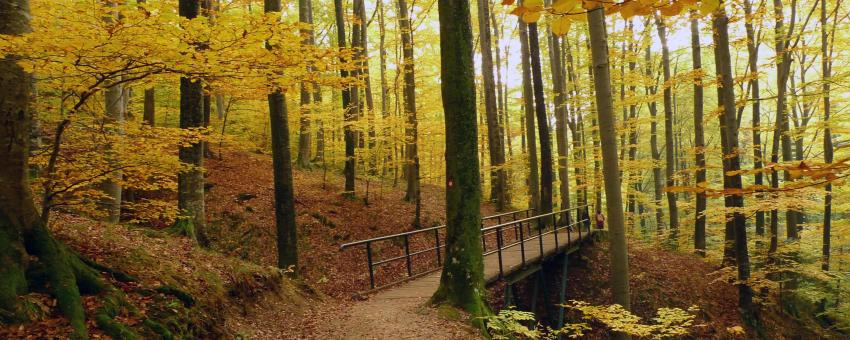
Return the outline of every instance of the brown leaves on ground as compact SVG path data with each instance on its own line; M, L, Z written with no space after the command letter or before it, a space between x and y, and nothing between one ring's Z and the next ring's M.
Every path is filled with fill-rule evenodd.
M306 283L335 298L348 298L355 293L370 288L364 247L354 247L341 252L339 246L348 242L413 230L412 221L415 205L404 200L404 180L399 180L399 187L392 187L391 179L383 181L374 180L367 184L366 179L358 178L356 188L356 200L343 197L342 177L329 168L327 174L320 167L309 171L293 170L299 240L299 269ZM207 214L215 250L261 264L272 265L276 264L273 180L270 156L225 150L222 160L208 160L207 165L207 180L211 187L207 196ZM440 187L422 184L422 228L442 225L445 215L444 190ZM402 260L376 269L378 284L387 283L406 277L406 269ZM401 240L376 243L373 247L375 259L401 255ZM411 239L411 252L433 246L433 235ZM433 255L414 257L414 272L432 267ZM482 209L482 214L492 213L492 208L488 205ZM368 187L368 206L364 203Z

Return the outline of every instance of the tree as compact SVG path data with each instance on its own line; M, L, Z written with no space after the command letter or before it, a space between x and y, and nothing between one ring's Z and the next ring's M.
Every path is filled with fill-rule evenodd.
M107 141L103 147L103 151L112 168L115 169L119 168L116 164L120 155L118 143L120 143L125 113L126 108L123 96L124 92L124 87L120 83L109 86L104 93L105 114L103 122L106 127L107 135ZM109 223L116 223L120 222L122 197L122 170L116 170L110 172L100 186L105 196L101 199L100 204L106 212L104 220Z
M181 215L175 222L173 229L176 233L188 236L206 246L208 241L205 234L204 181L203 169L204 157L203 143L198 140L180 146L179 159L187 168L178 173L178 209ZM204 113L202 81L184 76L180 78L180 128L192 133L204 127ZM179 0L179 12L180 16L190 19L196 18L200 13L200 5L199 1Z
M148 125L152 127L156 126L155 109L156 111L155 98L155 90L153 86L144 90L143 119Z
M48 228L50 205L50 192L45 194L41 212L35 204L29 178L30 127L32 123L31 92L33 84L31 75L16 63L16 57L9 55L0 60L0 125L7 127L0 130L0 139L6 141L0 151L0 312L13 320L26 320L26 311L17 296L27 293L32 289L49 288L61 312L69 319L73 332L71 336L78 339L87 338L88 334L85 323L85 316L80 293L97 293L107 289L96 272L83 263L80 258L52 236ZM14 36L22 35L30 30L28 1L24 0L0 1L0 34ZM66 119L58 125L51 158L55 161L63 131L68 124ZM46 169L49 177L54 175L54 168L50 166ZM37 268L42 275L37 275L32 270Z
M654 197L653 204L655 207L655 214L658 231L660 234L663 221L663 213L660 204L663 188L661 177L661 170L659 166L660 160L660 152L658 148L657 135L657 103L655 96L657 89L657 79L654 84L645 86L646 94L650 97L650 101L648 105L651 118L650 145L653 164L652 170L653 176ZM652 64L653 66L653 61L651 57L651 51L648 45L645 52L645 74L648 79L654 79ZM646 24L650 21L647 19Z
M721 133L721 144L723 152L723 186L726 191L733 191L742 189L742 181L740 171L740 157L737 153L738 141L735 100L731 59L729 46L728 19L723 2L712 13L712 28L714 40L714 54L716 74L720 77L720 83L717 89L718 101L721 105L723 111L719 117ZM727 210L726 229L734 230L735 258L739 291L739 307L746 322L752 323L756 321L752 304L753 292L747 281L750 277L750 268L746 228L746 216L739 210L745 205L743 196L735 194L724 194L724 204Z
M489 313L483 299L485 292L483 276L483 258L480 237L480 207L481 193L478 155L473 50L469 0L438 0L440 31L441 71L441 87L446 133L446 255L439 287L431 299L432 303L443 303L460 308L474 315L483 315Z
M747 38L748 60L749 69L752 79L749 81L752 100L752 128L754 169L761 169L763 166L763 160L761 136L761 110L760 89L758 77L758 49L760 44L756 36L752 22L753 18L751 0L745 0L743 4L744 9L747 19L745 22L745 29ZM760 210L756 212L756 234L763 235L764 231L765 216L764 211ZM758 186L764 185L764 174L759 171L754 176L754 183ZM775 248L775 233L771 235L771 249Z
M488 138L491 173L491 200L496 200L497 210L504 210L509 205L507 193L507 175L504 167L505 159L505 152L499 123L494 73L494 69L491 42L490 19L489 0L477 0L478 19L481 49L484 103L488 134Z
M344 195L351 197L355 197L355 146L356 140L355 132L351 124L356 118L357 113L356 106L352 104L352 99L357 97L356 90L351 87L347 87L342 90L342 105L344 112L344 122L345 161L344 170L345 182ZM345 29L344 12L342 0L334 0L335 17L335 21L337 28L338 47L341 49L346 48L346 36ZM340 76L347 79L349 75L348 69L340 68ZM345 60L340 61L345 63Z
M278 268L286 268L293 266L297 269L297 229L295 219L294 196L290 144L287 106L285 96L280 88L276 88L268 96L269 110L272 139L272 149L275 207L275 221L277 233ZM276 13L281 11L281 0L264 0L264 9L265 13ZM276 47L267 41L267 48L273 49Z
M539 39L536 23L529 23L528 28L529 52L530 52L532 75L532 84L535 102L535 113L537 120L541 156L540 161L541 169L540 174L541 188L539 213L547 213L552 211L553 204L552 200L553 172L553 166L550 136L548 118L546 111L539 46Z
M792 10L791 22L786 31L785 25L785 16L783 10L782 0L773 0L775 23L775 45L777 70L776 123L774 134L774 146L781 140L781 153L783 162L792 162L791 145L791 138L789 134L789 122L787 110L787 86L792 60L789 49L790 45L790 38L793 33L796 16L796 0L792 4ZM792 210L786 210L786 236L790 239L798 239L797 220L798 214ZM792 181L789 172L785 171L783 179L787 182ZM774 163L778 161L776 149L771 159ZM772 229L779 220L772 217L771 225ZM778 180L774 180L778 184Z
M560 37L556 35L548 29L550 65L554 95L555 127L555 135L558 158L557 165L559 181L560 183L559 192L561 200L560 209L569 209L570 205L568 155L567 129L566 124L567 116L565 72L563 65L562 50L560 42ZM568 219L568 215L560 217Z
M663 90L664 115L665 135L665 142L666 166L665 170L666 186L671 187L675 185L674 172L675 170L673 124L673 105L671 77L669 50L667 42L667 27L660 15L656 15L656 23L658 34L662 47L662 65L664 85ZM676 193L668 189L666 194L668 205L669 228L671 229L671 240L675 242L678 226L678 210L676 202Z
M533 209L539 209L540 195L540 188L538 170L537 147L536 138L534 108L534 96L532 87L530 57L528 42L527 24L519 17L519 36L521 47L522 82L525 129L527 144L529 164L528 190L529 192L529 207Z
M605 27L605 9L598 3L593 3L593 7L587 12L589 37L591 47L593 76L598 120L600 130L605 192L606 193L610 251L611 273L611 286L615 303L623 306L626 310L630 309L628 253L625 234L625 222L620 182L614 110L613 106L609 64L607 34ZM624 338L624 334L618 333L618 337Z
M831 102L830 94L831 88L830 84L832 75L832 58L837 20L833 20L832 31L828 33L827 28L827 9L826 0L821 0L821 8L820 19L821 27L821 55L823 106L824 135L823 138L824 162L828 164L833 163L833 149L832 136L830 126ZM822 249L822 270L830 270L830 261L832 206L832 183L828 182L825 188L824 201ZM835 6L839 7L841 1L837 1ZM835 13L837 19L837 9Z
M704 111L703 104L702 64L700 38L699 35L699 22L696 12L692 12L690 21L691 35L691 47L693 63L693 67L696 75L693 86L694 98L694 134L695 164L696 168L695 179L697 185L706 182L706 171L704 131L703 116ZM706 220L705 213L707 202L705 192L697 192L695 196L695 213L694 236L695 248L698 254L705 256L706 246Z
M311 132L310 134L310 119L309 115L312 111L310 106L313 101L313 93L319 90L312 87L316 86L308 82L304 81L301 83L300 96L300 102L301 106L300 110L299 127L299 136L298 151L296 159L296 164L301 168L309 168L310 164ZM309 45L315 44L315 35L313 27L312 0L299 0L299 21L312 27L302 30L302 35L304 35L304 44ZM310 67L308 65L308 72Z
M403 89L404 111L407 123L405 130L405 154L407 158L407 183L405 200L415 203L416 207L413 226L420 227L421 201L418 144L418 125L416 105L415 77L412 32L406 0L398 0L398 18L402 44L403 60L402 64L403 80Z

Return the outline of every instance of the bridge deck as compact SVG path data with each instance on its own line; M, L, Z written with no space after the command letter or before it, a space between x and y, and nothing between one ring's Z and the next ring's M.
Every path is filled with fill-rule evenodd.
M565 252L569 253L575 251L581 243L591 237L596 231L592 229L589 233L584 230L579 238L579 233L575 230L568 234L566 229L560 229L557 233L557 246L555 233L543 234L543 252L540 251L540 240L536 236L523 242L523 247L518 243L502 250L502 257L503 275L507 277L521 270L527 266L538 263L543 259ZM379 291L371 299L385 300L412 299L425 301L432 296L439 286L441 271L436 271L400 285ZM499 279L499 265L498 252L484 256L484 275L487 285ZM525 263L523 263L521 250L524 246Z

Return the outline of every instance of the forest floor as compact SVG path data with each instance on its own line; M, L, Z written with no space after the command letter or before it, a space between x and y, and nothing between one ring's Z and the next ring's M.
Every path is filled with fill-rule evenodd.
M276 258L271 161L268 155L225 150L222 160L208 160L207 218L211 249L202 249L153 227L125 225L108 226L68 213L58 213L52 227L57 237L88 258L136 277L135 283L122 283L103 275L127 293L127 298L141 313L118 318L131 325L139 325L142 316L157 316L187 323L197 337L249 338L253 339L400 338L477 339L477 331L469 327L463 314L426 307L424 301L393 302L359 297L356 293L368 289L369 281L362 249L339 250L339 246L346 242L410 230L415 205L404 201L403 182L394 188L391 182L371 182L366 205L366 181L358 181L357 199L343 198L340 174L315 169L294 171L297 220L299 227L299 280L283 277L273 267ZM701 311L693 331L698 338L734 338L734 327L740 325L736 290L729 280L722 279L717 267L693 255L632 244L630 251L630 269L633 309L646 320L652 317L657 308L698 306ZM597 304L609 304L611 293L606 282L609 274L606 245L602 243L582 252L581 259L570 267L567 298ZM56 310L54 301L44 293L25 297L36 302L46 311L37 321L25 325L0 327L0 338L36 337L41 338L63 337L70 328ZM444 215L444 194L440 187L423 185L422 226L440 225ZM142 294L142 287L174 286L194 296L197 306L182 306L169 296ZM767 325L778 330L773 338L808 338L809 334L793 333L798 326L774 312ZM404 266L388 266L377 273L386 280L404 277ZM491 306L501 307L502 287L497 284L490 291ZM97 300L87 296L85 305L90 314L97 306ZM605 330L594 330L589 338L606 338ZM375 251L384 256L393 256L390 248ZM484 215L494 212L489 203L481 209ZM101 331L93 331L93 338L106 337ZM580 316L568 314L576 323Z

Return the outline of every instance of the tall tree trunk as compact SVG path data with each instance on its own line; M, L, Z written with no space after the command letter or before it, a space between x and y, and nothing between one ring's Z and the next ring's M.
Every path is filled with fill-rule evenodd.
M575 109L571 110L571 117L568 117L568 125L570 129L573 141L574 175L576 186L576 206L583 206L587 204L587 196L586 181L583 168L586 163L586 153L584 149L583 127L581 115L579 111L578 98L578 94L574 61L569 40L565 40L565 45L568 83L570 96L570 105Z
M636 103L632 103L629 107L629 118L627 126L628 128L628 164L630 164L629 173L627 184L633 187L629 191L627 198L627 209L632 226L635 222L635 215L637 214L636 199L636 195L639 191L639 184L633 179L636 174L636 169L630 167L634 166L637 155L638 147L638 112ZM629 36L629 45L628 49L629 53L635 53L638 51L634 44L633 25L633 21L629 20L628 24ZM628 66L629 74L635 74L637 68L636 57L629 58ZM630 95L636 95L637 85L633 82L629 84L628 90Z
M288 115L285 95L279 88L268 95L269 110L271 127L275 206L275 221L277 233L278 267L284 269L292 266L298 272L297 239L297 230L295 218L294 195L292 172ZM264 0L264 13L276 13L281 11L281 0ZM267 48L274 50L275 46L267 42Z
M342 105L344 112L344 122L345 160L344 171L345 181L344 196L354 197L356 195L355 188L355 146L356 140L355 132L351 126L357 115L356 106L352 104L352 99L358 95L352 87L347 87L342 90ZM337 29L338 48L346 48L346 42L345 23L344 19L345 15L342 0L334 0L335 18ZM349 74L348 70L341 69L340 74L342 78L347 78ZM340 62L346 62L345 59Z
M509 204L507 193L507 176L504 167L505 158L503 140L500 128L498 113L491 42L489 0L477 0L481 52L484 102L488 134L488 140L491 171L491 193L490 198L496 202L497 210L501 211L507 208Z
M175 222L173 229L176 232L198 240L204 247L208 241L205 235L204 178L203 171L204 156L203 142L199 142L189 145L181 145L179 152L179 160L191 167L178 173L178 209L181 216ZM181 76L180 83L180 129L195 129L204 127L203 85L201 80ZM198 1L180 0L179 5L179 12L180 16L190 19L196 18L200 13L200 5Z
M827 10L826 1L821 1L821 11L820 15L821 31L821 60L822 76L823 110L824 132L823 140L824 158L824 162L828 164L833 162L833 146L830 125L831 104L830 91L831 74L832 68L833 45L835 34L835 28L837 23L833 22L833 29L830 35L827 31ZM828 183L825 188L824 199L823 227L822 248L822 269L828 271L830 266L831 228L832 206L832 183ZM836 7L840 6L840 1L837 1Z
M528 186L530 201L529 206L539 212L540 204L540 187L538 169L537 147L535 126L534 95L531 77L530 52L529 49L527 24L518 18L521 52L522 81L525 130L525 139L527 144L529 165L529 171Z
M481 194L478 155L473 49L469 2L465 0L438 0L440 31L441 73L441 87L446 133L446 255L439 286L431 301L435 303L445 303L465 310L474 315L483 315L489 312L483 300L485 291L483 273L484 265L480 237L480 206Z
M760 90L758 76L758 52L759 44L751 20L746 20L745 25L749 62L749 71L752 77L749 82L751 91L752 103L752 129L753 147L754 169L757 170L763 168L763 160L761 134ZM756 212L756 235L764 235L765 212L760 210ZM755 185L760 186L764 185L764 174L759 171L754 176L754 181ZM752 17L751 0L745 0L743 5L746 17ZM755 199L762 199L760 193Z
M703 114L704 110L703 95L701 49L699 33L699 22L696 12L692 12L690 21L691 35L691 45L693 64L693 68L697 75L693 86L694 100L694 138L695 160L696 171L695 176L695 185L699 185L706 182L706 170ZM705 212L707 204L705 192L696 192L694 238L696 251L700 256L705 256L706 246L706 221Z
M216 93L218 94L215 94L215 100L217 117L220 121L224 119L225 115L225 111L226 103L225 105L224 95L220 93Z
M712 26L713 30L716 74L720 76L720 83L718 87L718 101L722 106L723 111L720 116L721 140L723 154L724 190L738 190L742 188L742 181L740 173L732 175L727 174L740 170L740 158L737 153L738 141L734 87L731 58L729 49L728 18L725 11L725 4L722 3L712 16ZM752 303L753 293L751 288L747 283L750 277L750 271L746 227L746 217L740 210L744 205L743 195L726 194L724 198L724 203L728 212L726 218L727 229L731 227L734 231L735 255L739 293L739 307L746 323L752 324L756 322L755 313Z
M547 29L549 40L549 52L550 66L554 95L554 108L556 124L555 125L555 137L558 156L557 167L560 184L559 191L561 201L559 209L569 209L570 205L568 155L567 126L566 128L567 112L565 86L566 88L565 75L561 53L560 38ZM568 215L561 217L562 218L568 218Z
M403 61L402 67L404 75L403 94L405 116L407 123L405 129L405 145L407 161L407 184L405 200L416 203L416 212L413 223L414 227L420 227L420 220L421 202L418 145L418 125L415 96L415 77L412 33L406 0L398 0L399 26L401 34Z
M118 223L120 220L122 197L122 190L121 181L123 172L117 169L120 167L118 147L115 143L121 138L122 130L121 126L124 122L125 117L125 107L123 99L124 87L120 84L114 84L106 89L104 96L105 102L105 123L108 123L107 128L107 141L103 151L106 159L112 171L107 175L105 180L101 185L101 189L106 196L100 200L100 204L106 212L104 219L107 223Z
M656 24L662 47L662 65L664 85L663 89L663 93L665 129L665 142L666 166L665 170L666 186L669 187L675 186L674 174L675 168L675 161L673 123L673 100L672 95L673 85L670 84L671 76L669 50L667 42L667 28L660 16L656 16ZM670 234L671 240L675 241L677 237L678 227L678 210L676 202L676 193L668 190L666 194L667 198Z
M541 156L540 161L541 167L540 178L541 182L540 209L539 213L547 213L552 211L553 203L552 199L553 173L553 167L551 145L551 141L545 103L541 64L540 60L539 41L536 22L528 25L529 49L531 59L532 79L532 84L535 101L535 112L537 120Z
M143 121L147 124L152 127L156 126L155 111L156 107L155 102L155 91L154 86L144 90L143 116Z
M650 142L651 155L653 162L652 168L654 193L653 206L655 207L656 227L659 234L661 232L663 223L663 212L661 208L660 203L662 197L663 185L661 179L661 170L659 166L660 160L660 152L658 148L657 133L657 101L653 98L648 104L651 117ZM655 84L646 86L646 92L648 96L654 97L657 90L657 79L654 75L653 64L650 47L647 47L645 53L645 73L647 78L652 79L656 79ZM645 24L650 24L648 19Z
M359 57L358 64L359 62L358 74L363 82L363 95L365 106L361 103L360 106L361 117L365 118L368 125L367 135L361 143L369 149L367 162L368 166L367 173L371 175L375 175L376 165L375 140L376 134L375 130L374 105L368 59L368 25L369 21L366 16L365 7L363 0L354 0L354 14L358 21L355 25L353 31L359 33L359 38L357 46L352 42L352 46L360 47L358 53Z
M611 273L611 287L613 294L614 302L629 310L630 305L628 251L625 234L623 206L620 181L617 148L617 135L615 130L616 120L613 106L608 54L607 35L605 28L604 10L601 6L588 11L588 26L591 49L597 114L600 130L605 189L606 193L610 251ZM617 338L627 338L624 334L618 333Z
M387 77L387 62L386 39L385 10L382 0L377 0L377 5L379 28L379 58L381 105L381 116L384 127L382 133L383 137L381 149L379 154L383 156L382 176L386 176L389 167L394 161L390 147L388 143L391 139L391 127L389 123L390 119L389 104L389 87Z
M776 118L777 126L774 136L780 138L782 159L783 163L792 161L791 137L789 135L789 122L787 110L787 85L790 73L790 67L792 63L792 58L788 49L790 46L790 37L793 33L795 16L796 1L792 1L792 14L790 27L786 30L784 25L785 17L783 10L782 0L773 0L775 20L775 46L777 65L777 101ZM798 239L797 220L798 215L795 211L786 209L786 237L790 239ZM792 179L789 172L785 170L783 178L785 182L790 182Z
M299 168L310 168L310 162L311 140L310 125L310 114L313 110L311 107L313 97L313 93L318 90L313 88L318 85L303 81L300 83L300 105L299 132L298 151L296 159L296 163ZM304 45L315 45L315 40L312 10L312 0L299 0L298 4L299 12L299 22L310 25L310 28L302 29L301 33L304 38ZM311 67L307 66L307 71L311 71Z

